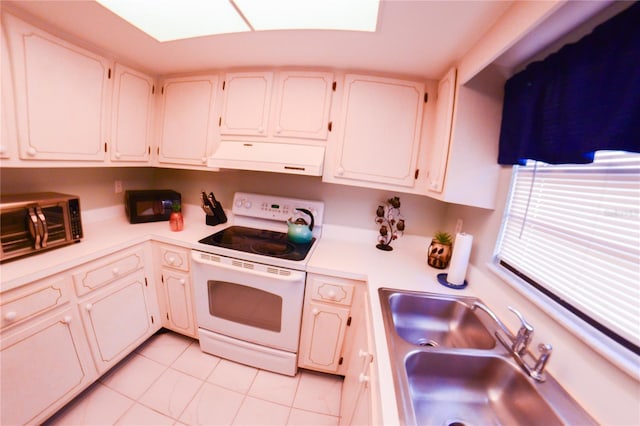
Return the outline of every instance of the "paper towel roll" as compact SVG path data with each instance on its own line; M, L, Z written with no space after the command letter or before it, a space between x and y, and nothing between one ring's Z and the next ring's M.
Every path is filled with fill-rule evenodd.
M472 235L463 233L457 233L453 247L453 251L448 271L447 282L456 285L460 285L464 283L465 278L472 245L473 237Z

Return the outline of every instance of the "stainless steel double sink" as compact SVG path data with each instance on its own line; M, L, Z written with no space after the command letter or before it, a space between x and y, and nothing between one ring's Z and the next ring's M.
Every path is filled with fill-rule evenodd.
M484 311L473 309L474 302L480 302L478 298L443 295L381 288L379 293L401 421L406 425L470 426L475 425L550 425L573 424L587 425L596 423L548 373L544 382L535 381L521 370L504 347L494 338L500 329Z

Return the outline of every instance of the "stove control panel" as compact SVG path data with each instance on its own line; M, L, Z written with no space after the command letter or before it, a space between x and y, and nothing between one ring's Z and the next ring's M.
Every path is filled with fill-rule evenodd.
M316 226L321 226L323 222L324 208L324 203L321 201L305 200L269 195L236 192L234 196L232 211L237 216L244 216L259 219L278 221L285 221L291 217L296 213L296 208L303 208L309 210L313 215Z

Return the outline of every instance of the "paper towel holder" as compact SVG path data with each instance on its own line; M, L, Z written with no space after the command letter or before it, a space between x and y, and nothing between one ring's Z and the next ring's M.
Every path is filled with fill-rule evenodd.
M466 280L461 284L453 284L448 282L447 280L448 274L446 273L442 273L437 275L437 278L438 282L446 287L454 289L458 289L458 290L466 288L468 284L467 280Z

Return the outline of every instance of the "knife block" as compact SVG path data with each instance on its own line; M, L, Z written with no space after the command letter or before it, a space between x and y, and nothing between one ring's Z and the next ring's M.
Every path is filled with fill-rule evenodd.
M214 226L227 222L225 221L221 221L218 217L209 215L205 215L205 219L206 225Z

